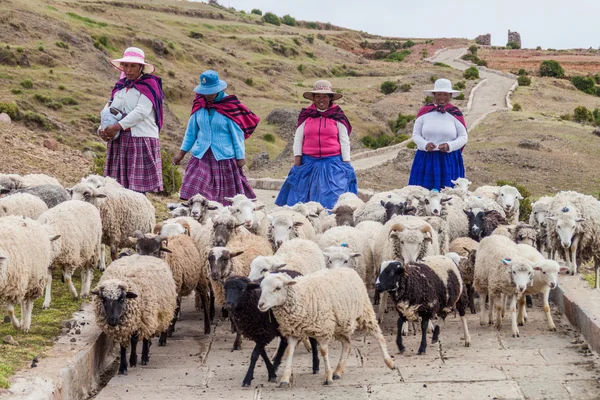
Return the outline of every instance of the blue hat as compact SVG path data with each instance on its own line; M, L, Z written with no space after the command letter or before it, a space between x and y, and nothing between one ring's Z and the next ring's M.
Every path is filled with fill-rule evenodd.
M227 83L224 81L219 79L218 72L211 70L207 70L200 75L200 84L194 90L194 92L204 95L209 95L218 93L222 91L227 87Z

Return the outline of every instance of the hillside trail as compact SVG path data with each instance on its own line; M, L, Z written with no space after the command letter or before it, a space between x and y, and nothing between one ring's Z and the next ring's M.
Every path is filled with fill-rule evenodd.
M471 108L463 111L469 130L471 130L490 113L500 109L506 109L506 95L516 81L515 80L492 72L480 71L480 77L483 82L476 90L472 101ZM362 158L351 162L355 170L363 170L375 167L395 158L399 150L399 146L392 146L389 151L369 157ZM466 70L469 66L455 60L467 52L467 48L461 48L457 49L445 49L439 52L430 59L433 62L441 62L459 70Z

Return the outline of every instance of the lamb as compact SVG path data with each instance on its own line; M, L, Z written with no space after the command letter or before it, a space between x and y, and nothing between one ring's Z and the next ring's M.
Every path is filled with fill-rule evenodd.
M552 317L548 299L551 290L558 287L558 277L559 273L568 271L568 267L560 267L556 261L545 259L540 252L530 245L526 244L518 244L519 254L524 257L535 263L534 266L533 284L526 289L525 295L532 295L542 293L544 311L547 319L548 327L551 331L557 331ZM522 327L526 318L525 304L525 300L523 296L518 303L518 325Z
M449 251L458 254L461 258L458 267L466 287L469 302L468 302L471 313L475 315L476 311L474 300L474 289L473 284L475 263L477 251L479 248L479 242L467 237L464 237L453 240L450 244Z
M48 210L47 205L39 197L26 193L19 193L0 198L0 217L12 215L25 217L33 219L37 219L44 211Z
M357 272L348 268L338 268L330 270L318 271L309 275L293 279L285 274L270 274L261 281L261 294L258 307L261 312L271 311L280 325L280 333L288 340L288 354L284 371L280 383L280 387L289 386L294 352L299 340L304 337L314 337L318 342L326 369L326 385L332 384L334 379L340 379L351 349L351 336L358 329L364 330L376 338L380 346L386 364L390 369L394 369L394 363L388 353L385 339L379 327L365 286ZM342 342L342 354L335 371L331 370L328 354L329 341L334 337Z
M255 366L259 356L262 356L268 372L268 379L271 383L276 381L276 371L281 361L284 352L287 347L287 340L280 336L279 325L269 312L261 312L258 308L258 304L261 293L259 284L253 283L246 277L231 277L224 284L226 300L225 306L230 311L232 319L238 331L245 337L256 343L250 359L250 365L242 384L243 387L248 387L253 379ZM269 359L265 348L276 337L282 338L272 364ZM310 338L313 358L313 375L319 372L319 361L316 339ZM295 271L281 270L280 272L294 278L301 275Z
M334 228L327 231L319 238L318 243L321 250L323 250L327 262L326 267L334 269L336 260L343 262L349 256L352 260L352 264L367 287L370 288L375 279L375 272L373 264L373 256L368 237L362 232L356 228L343 226ZM341 246L345 247L347 251L341 248L335 252L331 247L339 248ZM361 257L356 259L358 253Z
M256 204L256 199L252 200L243 195L237 195L233 198L226 198L226 200L231 201L233 204L229 207L231 215L235 218L238 224L243 224L242 226L252 233L263 237L267 237L270 222L267 217L265 212L262 211L266 206Z
M377 290L383 292L391 292L394 301L399 315L397 336L396 341L400 353L404 353L405 349L402 339L402 329L404 322L409 321L417 322L421 318L422 340L417 354L426 354L427 342L426 334L429 321L439 316L443 319L456 307L460 315L464 331L465 347L470 347L470 339L465 312L468 300L466 295L466 291L457 266L451 258L444 256L430 256L424 258L421 262L404 265L401 261L386 261L382 263L381 272L377 280ZM440 326L436 325L433 332L432 344L439 340Z
M198 194L191 197L188 201L188 207L190 210L190 215L197 220L202 224L206 224L208 222L214 217L218 215L223 208L219 203L207 200L204 196Z
M507 223L506 219L498 211L494 210L483 211L482 209L472 209L466 210L464 212L468 219L469 227L469 237L479 242L483 238L492 235L493 231L501 225L506 225Z
M79 201L69 200L58 205L44 212L39 218L40 223L49 225L53 233L61 236L54 242L53 247L55 253L48 272L43 309L50 308L51 299L52 271L58 268L62 268L64 280L73 298L77 299L78 295L71 276L75 271L80 270L82 283L80 297L85 299L89 296L93 275L93 271L100 261L102 232L102 223L99 210L91 204Z
M577 273L578 265L577 256L580 263L585 263L591 260L595 260L596 274L595 288L600 288L599 274L600 270L600 201L591 196L584 195L574 192L560 192L553 199L550 209L550 217L547 217L548 222L548 230L551 240L552 249L563 254L568 266L573 274Z
M309 240L296 238L285 242L282 245L273 256L260 256L255 258L250 265L250 272L247 276L252 280L258 280L271 272L277 272L282 268L300 273L306 275L319 270L325 269L325 261L324 256L319 246L314 242Z
M484 303L486 296L489 296L489 304L488 323L492 324L492 315L495 304L496 310L496 329L501 330L502 320L503 298L508 295L511 300L510 306L513 337L519 337L516 309L517 301L522 297L533 278L533 262L521 256L517 245L508 238L500 235L492 235L481 240L475 263L474 286L480 297L480 324L485 326L485 310Z
M26 193L31 194L38 197L45 202L48 208L52 208L61 203L71 199L69 192L61 186L57 185L38 185L20 189L10 193Z
M120 359L119 374L127 374L126 347L130 341L131 345L129 365L134 368L137 364L137 343L140 338L143 342L141 361L143 365L147 365L149 358L150 339L160 333L159 346L165 346L167 341L166 332L175 313L177 296L175 283L171 271L165 261L154 257L135 255L116 259L104 273L92 294L95 295L93 302L96 320L99 328L108 336L120 344Z
M533 246L536 244L537 234L535 229L530 225L522 223L517 224L519 225L501 225L496 228L491 234L499 234L508 237L518 244L527 244Z
M458 197L464 200L470 195L469 189L472 183L472 182L465 178L458 178L455 180L451 180L451 183L455 186L452 188L447 187L441 190L442 193L448 196L453 197Z
M56 235L50 236L42 224L34 220L17 216L7 216L0 218L0 304L6 304L12 325L16 329L21 329L26 332L30 331L33 305L34 300L42 296L48 269L52 260L53 252L51 243L60 237ZM21 304L21 322L15 317L14 304Z
M107 187L120 189L124 188L118 181L111 177L106 177L94 174L91 174L86 177L81 179L81 183L88 183L96 188Z
M116 260L118 249L129 246L129 237L137 230L144 232L150 232L155 224L155 209L151 202L142 194L126 189L116 189L107 187L95 188L90 183L79 183L70 189L73 199L85 201L94 205L100 210L103 228L102 243L110 247L111 260ZM104 270L104 249L103 247L100 262L100 269Z
M140 231L136 231L131 239L136 245L136 250L139 255L146 255L164 259L171 270L176 287L177 299L177 310L168 331L168 336L172 336L180 309L182 297L188 296L195 290L202 301L204 314L204 333L209 334L211 330L210 323L209 303L210 289L207 270L194 241L190 236L188 224L187 233L169 237L155 234L144 234ZM168 244L163 248L163 242ZM185 227L185 223L179 225Z
M167 207L172 218L183 217L190 216L190 210L188 206L188 204L180 203L169 203L168 202Z
M268 238L275 252L285 241L295 238L299 238L311 240L315 240L315 234L314 229L310 223L305 217L298 213L290 210L282 210L284 209L273 212L270 216L269 214L270 225L268 233Z
M30 174L22 176L17 174L0 174L0 194L5 194L12 191L33 186L46 185L50 185L61 186L60 182L56 178L43 174Z
M517 224L519 220L520 206L520 202L523 198L519 191L515 187L508 185L502 186L483 186L478 188L474 191L474 195L480 195L491 199L497 202L502 208L506 214L507 221L511 224Z
M532 208L530 216L529 223L537 232L536 245L537 250L541 252L549 250L548 241L546 216L547 218L550 206L552 202L553 198L548 196L545 196L540 198L532 204Z

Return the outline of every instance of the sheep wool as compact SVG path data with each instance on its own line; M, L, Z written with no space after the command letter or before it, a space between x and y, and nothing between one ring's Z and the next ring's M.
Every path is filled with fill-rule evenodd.
M39 197L26 193L17 193L1 198L0 199L0 217L8 216L10 215L21 216L33 219L37 219L44 211L48 210L48 206Z
M325 260L322 252L318 245L312 241L304 239L293 239L282 244L282 245L273 256L261 256L257 257L251 262L249 278L256 281L270 272L279 272L280 268L297 272L303 275L307 275L311 273L325 268Z

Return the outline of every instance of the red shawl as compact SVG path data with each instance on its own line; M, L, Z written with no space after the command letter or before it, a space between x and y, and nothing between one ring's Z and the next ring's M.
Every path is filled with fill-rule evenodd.
M317 118L322 117L329 118L338 122L342 123L347 128L349 136L352 130L352 126L342 110L339 106L332 103L330 107L326 111L320 112L316 107L314 103L310 106L301 110L298 120L298 127L309 118Z
M248 139L257 127L260 120L260 118L252 112L243 104L239 100L235 95L230 95L217 102L207 102L203 95L197 94L193 104L191 114L193 114L200 109L205 108L208 110L212 109L232 120L241 128L244 133L244 138Z

